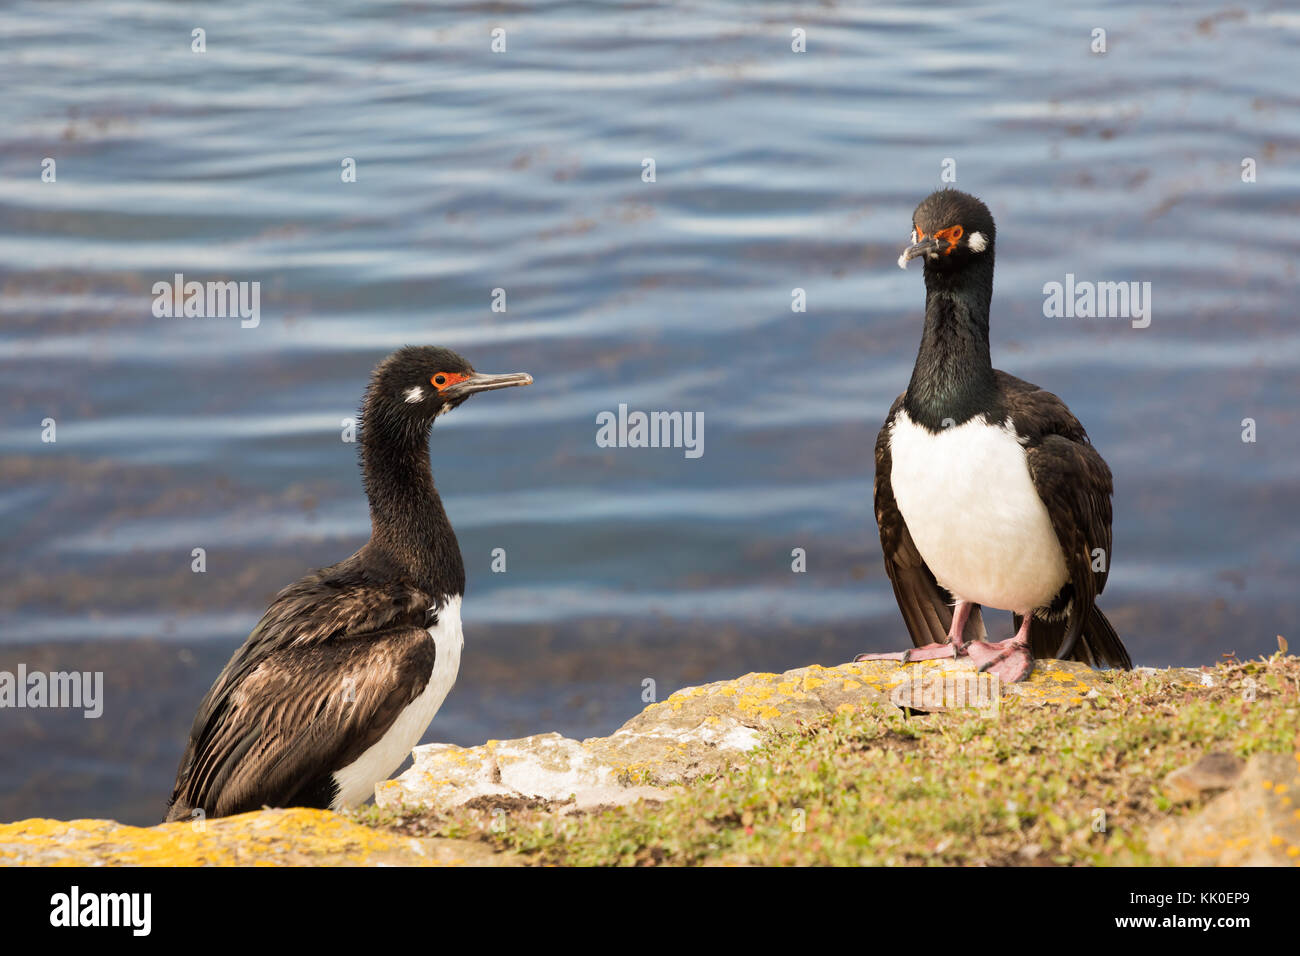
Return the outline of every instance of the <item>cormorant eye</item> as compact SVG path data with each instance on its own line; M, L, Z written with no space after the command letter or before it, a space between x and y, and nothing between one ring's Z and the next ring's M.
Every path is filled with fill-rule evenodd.
M436 389L440 392L449 387L454 386L464 381L469 378L471 373L453 372L440 372L432 375L430 381Z
M934 238L945 241L948 245L943 250L945 255L949 255L958 245L964 234L964 228L960 225L954 225L938 231L934 233Z

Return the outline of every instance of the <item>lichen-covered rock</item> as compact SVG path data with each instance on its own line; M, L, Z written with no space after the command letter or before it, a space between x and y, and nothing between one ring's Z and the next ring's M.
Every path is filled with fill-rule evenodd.
M1111 674L1074 661L1036 660L1032 674L1025 681L1009 684L999 681L994 674L980 673L973 661L966 657L932 660L905 664L882 661L872 661L842 666L858 668L858 678L868 683L894 706L931 712L971 709L994 713L1008 697L1032 705L1078 705L1109 690ZM1179 675L1188 683L1195 682L1190 671Z
M1110 676L1075 662L1039 661L1027 682L1003 686L965 658L905 663L873 661L826 667L813 665L779 674L758 673L677 691L664 701L652 704L610 736L577 741L553 733L465 748L439 744L415 748L413 767L396 779L377 786L376 800L381 806L450 809L485 795L564 802L573 798L580 807L624 803L637 799L668 799L672 793L652 789L723 771L773 732L793 730L805 722L841 712L868 709L884 715L902 716L902 709L933 711L970 707L993 714L1008 696L1030 704L1074 705L1107 692ZM1194 684L1197 675L1189 671L1186 681Z
M581 743L552 732L510 741L491 740L480 746L465 748L440 743L414 748L414 765L397 779L378 784L376 802L381 806L421 805L435 807L457 806L485 796L555 800L564 801L573 795L617 786L612 768L592 760Z
M1293 754L1258 754L1251 757L1230 788L1212 799L1204 808L1185 817L1156 826L1149 836L1150 848L1171 865L1266 866L1300 866L1300 750Z
M577 741L553 733L467 748L439 744L416 748L414 766L398 778L376 787L379 805L447 810L479 799L478 810L500 798L503 807L539 800L560 804L559 813L637 802L671 800L680 790L675 784L730 769L769 736L844 712L869 712L900 721L906 712L972 709L996 718L1000 708L1049 705L1072 707L1135 685L1077 663L1038 660L1028 681L1007 686L977 672L969 659L901 663L884 661L805 667L779 674L758 673L681 690L647 708L610 736ZM0 826L0 865L514 865L520 858L477 842L416 838L366 826L323 810L264 810L196 825L188 821L138 829L103 820L58 821L35 819ZM1171 861L1295 862L1300 853L1300 818L1291 803L1300 785L1295 768L1271 764L1261 771L1254 758L1252 771L1194 818L1177 822L1164 836ZM1204 684L1200 671L1162 671L1184 685ZM1183 774L1204 793L1208 769ZM1182 778L1172 774L1167 785L1174 787Z
M128 826L107 820L58 821L38 818L0 825L0 865L139 866L341 865L361 866L513 865L516 860L481 843L458 840L402 837L360 825L328 811L304 809L256 811L197 824L185 821L145 828Z

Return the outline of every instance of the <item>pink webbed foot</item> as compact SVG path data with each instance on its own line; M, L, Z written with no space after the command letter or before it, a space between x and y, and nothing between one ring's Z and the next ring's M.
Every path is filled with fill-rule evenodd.
M954 658L960 655L960 651L956 645L947 643L933 643L897 652L869 653L858 654L853 660L857 662L875 660L889 660L907 663L924 660L947 658Z
M946 643L933 643L898 652L874 653L859 654L853 660L857 662L873 660L889 660L907 663L923 660L955 658L966 655L966 645L964 644L962 635L972 607L972 603L959 601L955 608Z
M996 643L979 641L968 644L966 650L970 657L978 666L980 671L995 674L1003 683L1014 683L1025 679L1032 673L1034 660L1027 641L1018 636Z

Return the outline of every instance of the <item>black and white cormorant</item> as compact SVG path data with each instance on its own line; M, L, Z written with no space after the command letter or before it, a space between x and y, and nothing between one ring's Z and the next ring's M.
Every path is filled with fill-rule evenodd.
M914 660L965 655L1008 682L1029 676L1035 658L1076 659L1094 666L1131 668L1128 652L1094 601L1105 585L1111 558L1111 472L1075 417L1057 396L992 367L989 343L989 317L994 275L995 225L988 208L975 197L950 189L931 193L914 211L911 241L898 260L901 268L918 256L924 265L926 308L921 344L908 388L893 404L877 440L874 504L887 573L915 648L900 653L860 655L858 659ZM980 606L1012 611L1016 635L1000 642L987 642Z
M368 542L346 561L312 573L281 591L242 647L235 654L200 704L168 807L167 820L190 818L199 809L209 818L269 807L339 808L365 802L419 741L456 679L463 644L460 611L466 576L458 544L434 485L428 454L432 422L477 392L531 384L528 373L482 375L450 349L408 346L387 357L373 372L361 409L360 458L373 529Z

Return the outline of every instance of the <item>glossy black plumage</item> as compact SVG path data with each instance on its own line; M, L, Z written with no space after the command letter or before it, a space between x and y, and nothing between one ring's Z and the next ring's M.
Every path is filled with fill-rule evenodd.
M989 345L989 310L992 294L996 230L984 203L956 190L942 190L922 201L914 215L914 240L899 264L919 256L925 264L926 314L921 343L908 389L894 402L876 443L875 512L888 575L910 636L917 647L947 643L957 597L939 584L918 549L896 502L892 484L891 431L901 411L910 422L935 434L979 417L992 428L1011 423L1023 451L1033 487L1044 504L1064 557L1069 579L1050 603L1034 609L1029 630L1029 646L1035 658L1062 656L1099 666L1132 667L1127 650L1094 602L1106 584L1111 558L1111 472L1074 415L1057 396L992 367ZM965 641L985 640L987 632L978 606L974 606L961 635ZM954 241L927 239L950 231L960 225ZM1018 630L1022 619L1012 615Z

